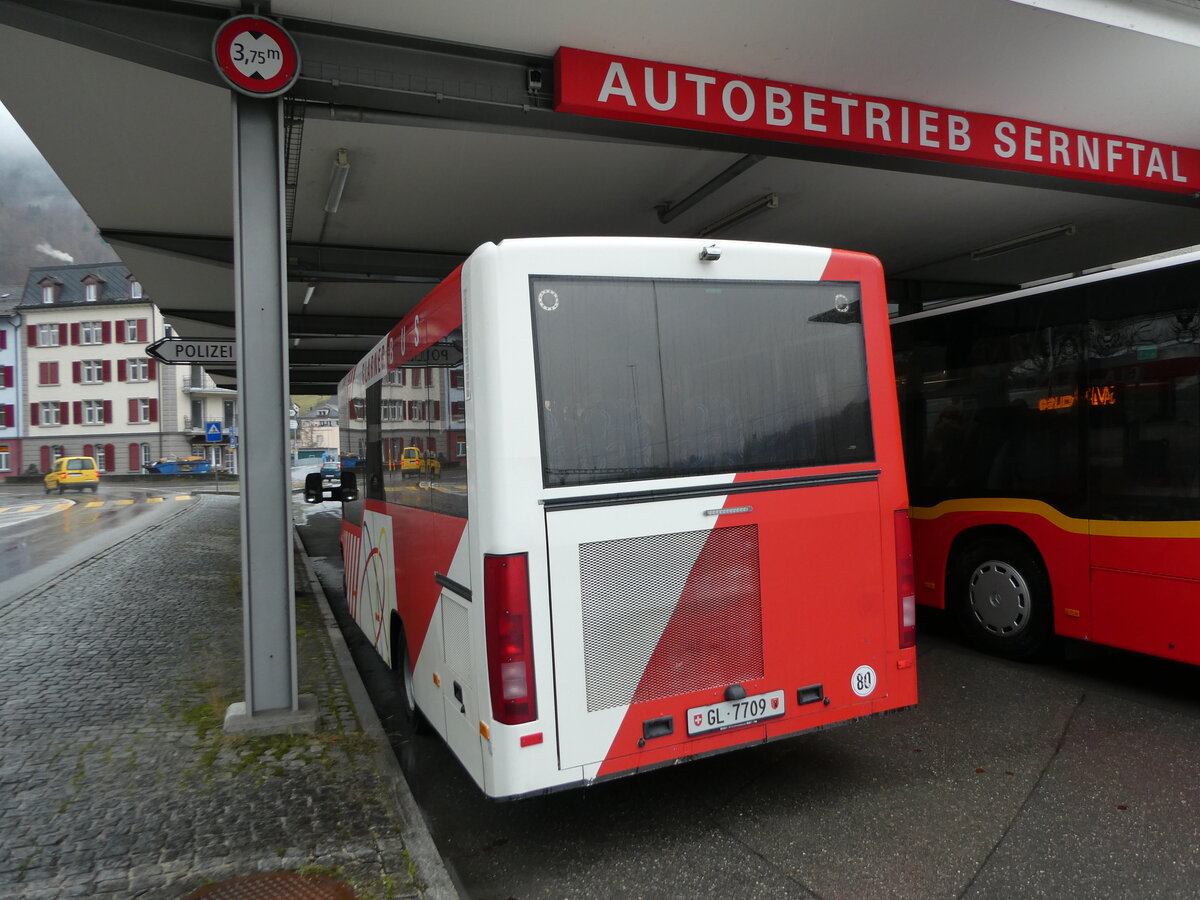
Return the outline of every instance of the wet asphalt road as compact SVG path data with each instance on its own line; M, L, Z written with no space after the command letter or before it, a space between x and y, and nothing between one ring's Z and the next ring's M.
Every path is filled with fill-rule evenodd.
M342 628L439 849L464 896L475 898L748 897L779 898L1194 897L1200 880L1200 669L1082 645L1067 646L1056 661L1039 665L1015 664L981 655L960 646L939 615L922 615L919 656L921 699L917 709L578 790L508 802L487 801L438 738L409 734L403 723L392 677L351 624ZM337 507L327 504L310 510L299 532L335 610L342 609Z
M91 556L137 530L159 521L193 498L187 486L163 486L102 483L96 493L71 491L64 494L46 494L39 485L0 485L0 598L13 597L74 564Z

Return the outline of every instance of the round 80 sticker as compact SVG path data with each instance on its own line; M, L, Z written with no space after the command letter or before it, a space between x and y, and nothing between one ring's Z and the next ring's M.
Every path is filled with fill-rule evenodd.
M851 675L851 688L858 697L868 697L876 688L876 672L870 665L861 665Z

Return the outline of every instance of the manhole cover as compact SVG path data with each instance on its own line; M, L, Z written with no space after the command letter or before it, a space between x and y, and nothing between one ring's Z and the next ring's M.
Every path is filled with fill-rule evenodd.
M355 893L349 885L337 879L317 875L303 876L289 872L276 872L235 878L198 889L187 896L185 900L275 900L355 900Z

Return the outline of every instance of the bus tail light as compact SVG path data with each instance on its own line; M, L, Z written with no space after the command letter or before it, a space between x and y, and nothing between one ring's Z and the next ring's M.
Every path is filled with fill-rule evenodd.
M914 565L910 522L906 510L896 510L894 514L897 568L897 587L899 607L900 639L900 649L912 648L916 642L916 614Z
M533 661L530 596L527 553L501 555L486 554L484 560L484 597L487 638L487 655L492 711L495 721L510 725L530 722L537 718Z

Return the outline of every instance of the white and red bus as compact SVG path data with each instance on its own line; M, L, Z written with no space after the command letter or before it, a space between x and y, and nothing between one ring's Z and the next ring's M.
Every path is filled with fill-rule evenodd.
M412 718L439 733L487 796L510 797L622 775L914 705L917 697L907 504L883 279L878 261L866 255L798 246L675 239L518 239L483 246L413 309L344 380L340 390L342 458L361 495L344 504L342 539L348 609L402 682Z
M969 638L981 648L1017 659L1038 656L1055 634L1200 665L1200 255L1193 252L895 318L893 331L911 498L918 600L952 612Z

